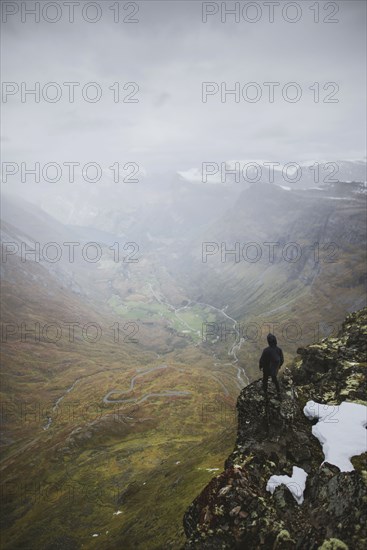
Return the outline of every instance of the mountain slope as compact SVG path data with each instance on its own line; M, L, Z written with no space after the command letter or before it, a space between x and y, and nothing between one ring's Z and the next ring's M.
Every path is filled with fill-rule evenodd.
M228 363L225 374L214 363L211 353L201 350L182 328L200 321L195 312L182 311L182 318L164 298L171 291L180 302L186 297L173 283L155 274L156 264L145 257L136 264L115 263L111 251L101 242L102 260L96 264L83 260L80 253L72 264L66 255L54 263L29 257L22 262L21 251L22 242L31 247L53 241L61 246L64 241L85 242L95 238L95 230L84 230L64 225L34 206L20 200L4 201L5 210L1 224L3 241L18 244L18 251L1 263L2 286L1 429L2 452L0 464L2 508L1 525L1 547L5 549L106 548L148 549L180 546L184 539L181 520L188 498L210 479L210 468L219 468L221 454L229 452L234 436L234 424L228 425L225 416L234 417L234 397L238 392L237 368ZM100 327L101 337L94 342L95 331L83 332L82 328L92 323ZM130 323L138 329L137 342L131 341ZM78 326L69 333L69 326L74 323ZM121 330L116 337L116 322Z
M285 191L277 186L266 184L254 184L240 196L235 206L194 239L173 251L166 261L172 270L185 285L190 284L193 292L219 307L228 306L228 312L239 320L249 315L259 315L268 310L272 301L277 308L289 300L289 295L294 291L299 300L304 295L314 301L313 293L334 291L335 304L352 311L364 305L355 303L362 294L363 278L365 266L361 252L366 246L366 196L344 189L339 191L332 188L319 191L311 190L298 190ZM213 243L218 246L204 258L205 243ZM355 289L350 297L336 290L341 289ZM238 254L225 254L225 250L236 250L236 242ZM273 248L265 243L276 243ZM319 307L319 295L315 300ZM281 290L287 284L286 292ZM221 291L225 284L226 292Z
M236 320L244 342L237 356L252 380L256 375L256 358L260 352L269 330L275 331L281 339L285 352L293 355L296 348L337 332L346 314L366 305L365 297L366 267L364 251L366 247L366 197L356 192L346 184L341 184L340 189L333 186L320 190L284 190L274 185L258 183L242 193L235 206L204 231L178 246L165 250L164 262L170 273L193 299L210 303L225 311ZM204 244L209 242L209 250L215 251L203 259ZM237 251L237 256L225 253L225 249ZM272 254L268 243L275 243ZM259 260L252 261L259 251Z

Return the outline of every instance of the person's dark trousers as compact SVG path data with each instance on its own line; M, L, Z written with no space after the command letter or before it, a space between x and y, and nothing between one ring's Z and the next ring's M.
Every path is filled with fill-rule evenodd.
M276 373L274 372L270 372L264 369L263 372L263 381L262 379L263 389L264 393L267 394L268 384L268 379L270 375L276 388L278 394L280 394L280 388Z

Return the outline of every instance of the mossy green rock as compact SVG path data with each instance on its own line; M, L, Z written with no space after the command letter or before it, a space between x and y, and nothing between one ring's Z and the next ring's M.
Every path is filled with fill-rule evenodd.
M348 546L343 542L338 539L334 538L330 538L332 539L327 540L320 546L318 550L348 550Z

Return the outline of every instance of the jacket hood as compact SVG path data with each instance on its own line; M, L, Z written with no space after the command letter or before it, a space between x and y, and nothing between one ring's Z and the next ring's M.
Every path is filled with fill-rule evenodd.
M267 339L269 346L277 346L277 340L275 336L273 334L269 333L267 337Z

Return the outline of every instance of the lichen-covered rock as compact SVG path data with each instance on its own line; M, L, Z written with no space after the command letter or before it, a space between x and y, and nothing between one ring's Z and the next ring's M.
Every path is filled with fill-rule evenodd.
M186 511L184 518L184 527L187 538L186 549L254 549L258 548L310 550L352 549L359 550L365 547L367 536L367 477L366 454L352 459L355 470L351 472L340 472L339 468L325 462L320 443L311 433L312 424L303 413L303 406L311 399L320 403L337 405L346 400L366 404L366 356L367 308L347 316L338 338L326 338L319 343L299 350L302 359L284 370L282 381L282 402L271 396L268 401L264 399L260 380L243 389L237 401L238 419L238 430L235 448L225 462L225 470L212 480ZM298 505L289 490L282 484L271 494L266 489L267 482L273 474L292 476L293 465L302 468L308 473L303 505Z
M348 546L338 539L333 538L324 542L321 547L320 546L318 550L348 550Z

